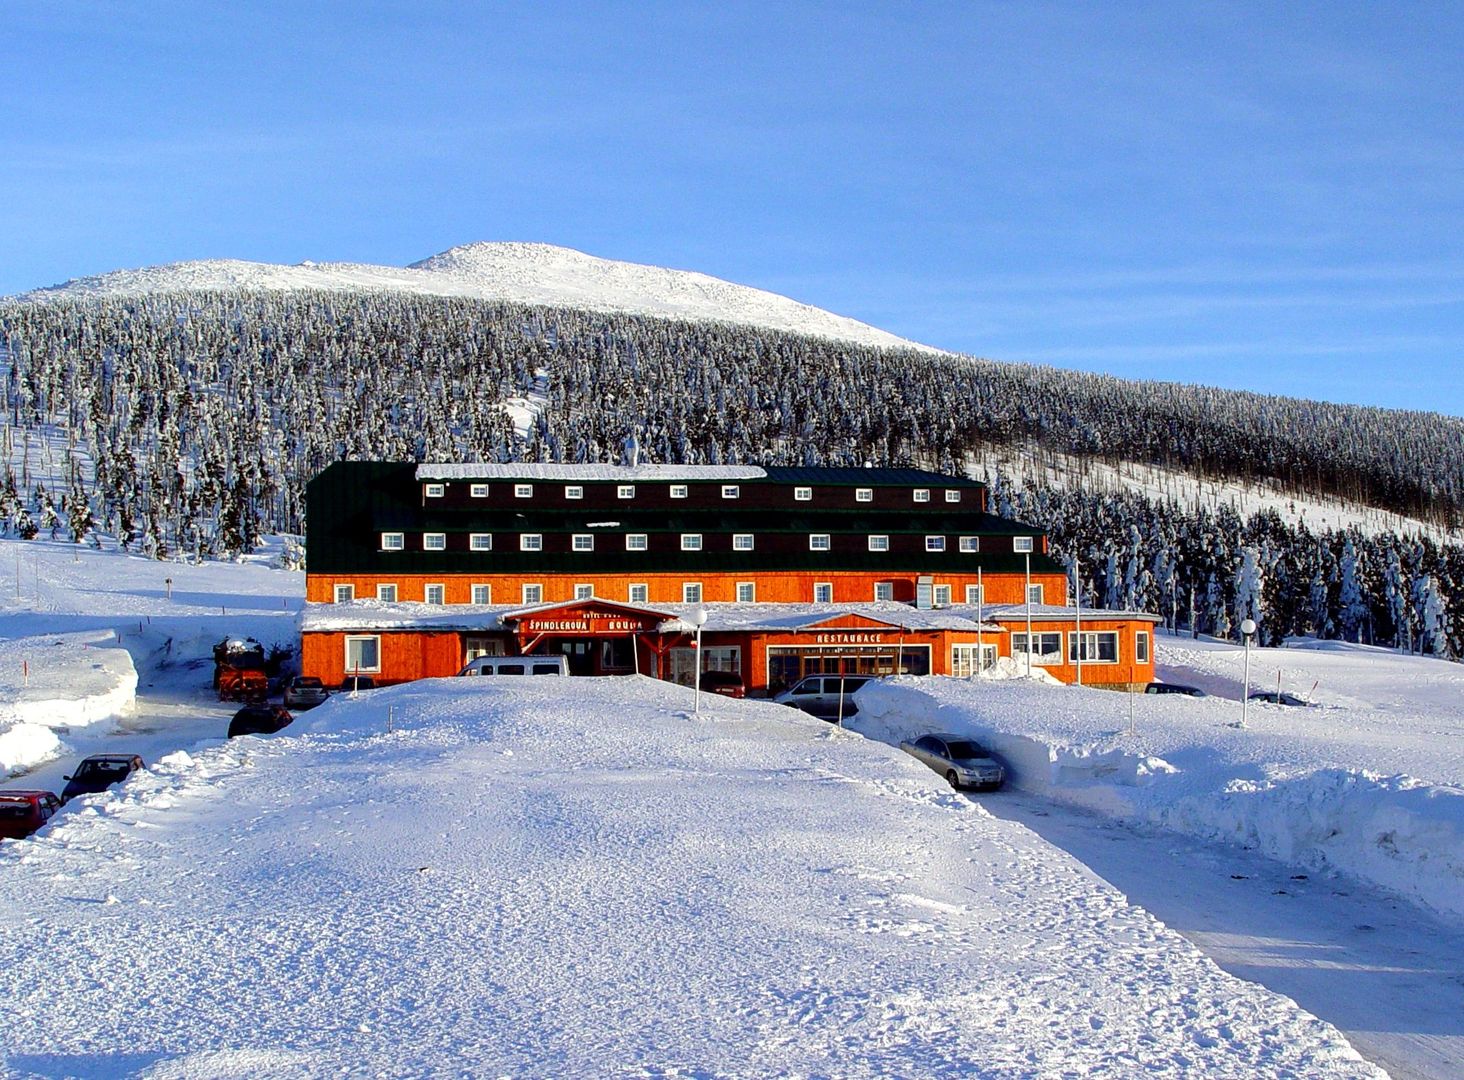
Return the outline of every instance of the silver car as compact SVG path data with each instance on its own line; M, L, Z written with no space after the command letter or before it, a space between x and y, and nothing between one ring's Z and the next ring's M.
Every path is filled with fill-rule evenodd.
M952 788L959 790L967 787L992 791L1001 786L1005 778L1004 768L983 747L966 737L953 734L924 735L912 741L901 742L900 748L943 775Z
M828 721L851 717L857 713L857 707L853 699L856 692L875 677L868 675L833 675L810 675L773 697L774 702L794 707Z
M316 677L298 676L291 680L284 692L283 698L284 706L288 709L307 709L323 703L329 696L320 679Z

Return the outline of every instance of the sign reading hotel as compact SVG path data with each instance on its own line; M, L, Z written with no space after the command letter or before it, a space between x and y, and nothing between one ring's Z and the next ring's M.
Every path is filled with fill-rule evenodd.
M646 632L654 631L658 623L654 620L640 620L621 613L595 611L580 611L556 617L525 618L521 621L519 632L533 634L561 634L594 635Z

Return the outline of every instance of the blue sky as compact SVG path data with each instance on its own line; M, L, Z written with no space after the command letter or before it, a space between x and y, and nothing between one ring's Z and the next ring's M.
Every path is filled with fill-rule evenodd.
M203 3L12 0L3 7L7 59L0 85L0 295L115 268L211 257L407 263L470 240L544 240L608 257L697 270L792 296L930 344L1002 359L1464 415L1464 8L1456 4L751 4Z

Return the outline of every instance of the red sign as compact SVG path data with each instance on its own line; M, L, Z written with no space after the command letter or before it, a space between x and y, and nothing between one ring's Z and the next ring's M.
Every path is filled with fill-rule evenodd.
M526 617L519 623L519 634L565 634L603 636L653 632L660 620L638 618L625 612L568 609L561 613L549 612L542 615Z

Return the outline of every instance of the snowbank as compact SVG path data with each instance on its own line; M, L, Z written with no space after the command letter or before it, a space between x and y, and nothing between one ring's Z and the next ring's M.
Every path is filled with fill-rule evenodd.
M916 734L945 730L972 735L1004 757L1016 787L1087 809L1200 837L1241 844L1300 867L1342 871L1455 916L1464 915L1464 786L1437 781L1460 764L1448 749L1412 757L1412 771L1433 775L1433 779L1369 770L1379 736L1362 710L1297 709L1252 705L1248 729L1236 728L1237 702L1121 694L1084 688L1040 686L1025 680L998 681L908 677L869 684L858 693L859 714L846 725L880 741L895 743ZM1459 723L1435 715L1431 731Z
M135 700L138 678L130 653L119 645L112 631L87 631L0 641L0 772L11 775L64 752L65 747L60 736L71 729L110 723L127 711Z

